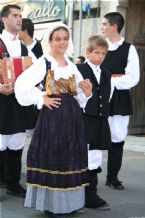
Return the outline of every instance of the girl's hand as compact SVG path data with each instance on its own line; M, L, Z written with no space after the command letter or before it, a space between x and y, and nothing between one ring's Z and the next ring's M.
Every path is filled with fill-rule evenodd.
M44 100L44 105L46 106L51 110L53 110L53 106L55 108L59 108L59 107L61 104L61 98L51 98L47 96L43 96Z
M82 81L79 83L79 86L83 91L87 98L88 97L92 95L92 84L89 79L86 79Z

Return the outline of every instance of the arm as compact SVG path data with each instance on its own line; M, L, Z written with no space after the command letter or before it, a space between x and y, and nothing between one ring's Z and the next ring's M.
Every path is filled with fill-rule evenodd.
M76 75L75 73L76 78L77 92L77 96L75 96L75 97L79 103L79 104L81 108L85 108L86 105L88 100L92 97L92 85L89 80L84 80L81 74L78 70L76 66L75 65L75 69Z
M15 95L19 103L24 106L28 106L34 104L36 104L38 109L40 109L42 106L44 102L43 99L43 94L41 90L36 87L35 86L44 78L46 71L46 65L44 59L45 58L40 58L36 63L31 66L20 75L17 79L15 83Z
M48 98L50 97L46 96L46 93L41 91L40 89L36 87L36 83L37 84L42 81L46 73L46 64L44 59L43 57L39 59L38 60L38 61L21 74L16 81L15 86L15 95L18 101L21 105L26 106L33 105L31 104L37 105L37 108L40 109L42 108L43 104L46 105L50 110L54 109L52 107L58 108L61 103L59 98Z
M129 51L127 63L127 65L125 69L125 75L113 77L111 79L112 86L119 90L124 89L129 89L135 86L139 81L140 75L139 62L139 58L136 50L134 46L132 45L131 44Z

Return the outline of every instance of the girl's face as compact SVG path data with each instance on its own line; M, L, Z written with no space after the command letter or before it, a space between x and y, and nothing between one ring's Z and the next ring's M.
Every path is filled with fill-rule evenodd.
M51 49L53 53L62 54L64 54L68 47L69 41L69 34L66 30L62 29L58 29L60 30L57 30L52 33L52 37L50 41L49 41Z

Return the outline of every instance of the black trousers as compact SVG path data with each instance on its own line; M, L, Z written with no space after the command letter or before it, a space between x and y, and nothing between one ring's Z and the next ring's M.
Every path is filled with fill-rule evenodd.
M0 181L1 183L4 182L4 178L5 166L5 159L6 151L4 150L5 151L0 151Z
M107 182L112 183L116 183L118 180L118 174L121 168L122 162L123 153L123 149L124 141L117 143L113 143L112 141L112 145L108 152L108 156L107 171Z
M0 162L0 167L2 179L4 179L8 186L18 185L17 184L19 183L20 179L22 165L21 162L22 153L23 149L17 150L12 150L6 149L8 150L2 151L0 153L0 157L2 157L1 161Z
M89 186L88 185L85 189L85 200L88 204L88 202L92 202L96 201L97 190L98 180L98 173L100 173L102 171L100 167L98 169L94 170L88 170L88 174Z

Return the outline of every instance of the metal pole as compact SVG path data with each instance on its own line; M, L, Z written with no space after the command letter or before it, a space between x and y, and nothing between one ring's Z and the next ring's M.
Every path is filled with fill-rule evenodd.
M78 56L82 55L81 54L81 43L82 29L82 7L83 5L82 0L80 0L80 5L79 18L79 52Z
M73 20L73 6L74 2L72 1L70 1L68 5L69 7L69 16L68 25L70 30L71 36L72 38L73 35L72 34Z

